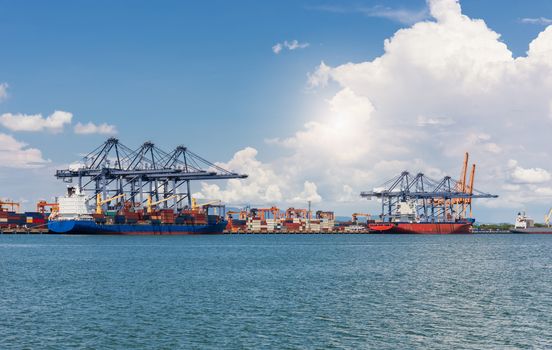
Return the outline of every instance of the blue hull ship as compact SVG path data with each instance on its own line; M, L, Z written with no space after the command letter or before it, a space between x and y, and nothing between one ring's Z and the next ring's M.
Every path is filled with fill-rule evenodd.
M227 225L227 221L221 221L216 223L201 225L160 224L103 224L97 223L91 220L59 220L57 221L49 221L48 226L50 232L64 234L87 234L91 235L95 234L148 235L174 235L197 234L222 234Z

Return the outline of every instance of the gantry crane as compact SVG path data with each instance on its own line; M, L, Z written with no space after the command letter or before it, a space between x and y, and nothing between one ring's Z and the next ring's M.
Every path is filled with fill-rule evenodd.
M266 214L272 214L272 218L275 219L280 219L282 215L281 214L280 209L277 207L273 206L269 208L253 208L250 210L253 215L257 215L262 219L260 220L264 220L269 216Z
M102 198L124 194L133 207L135 202L142 206L146 204L148 196L152 196L152 201L161 201L165 207L179 210L186 207L183 201L187 199L187 209L192 207L190 182L200 180L243 179L248 175L230 172L192 152L186 146L179 146L170 152L166 152L148 141L136 149L132 149L122 144L115 138L110 138L87 155L79 162L80 166L57 170L55 174L57 178L69 183L76 181L78 189L83 193L90 193L90 199L97 198L100 193ZM118 210L123 208L125 201L119 201L115 206ZM107 203L103 203L102 208L107 210ZM175 200L170 203L169 198Z
M11 207L11 211L19 211L20 209L20 203L8 200L6 201L0 201L0 211L5 211L4 206L4 205L9 206ZM17 208L17 210L14 209Z
M352 222L356 224L358 221L358 217L366 217L368 221L369 220L371 219L371 214L363 213L353 213L352 216Z
M476 165L472 164L470 176L469 180L469 184L467 184L467 174L469 157L469 153L467 151L465 154L464 161L460 177L460 179L457 184L456 189L459 192L469 194L473 193L474 178L475 174ZM470 216L471 218L472 216L471 198L456 198L452 199L452 203L456 206L455 208L457 213L459 213L460 217L464 217L466 213L466 210L469 206Z
M50 207L51 212L57 212L59 209L59 204L57 203L49 203L46 201L42 200L38 202L36 207L37 212L42 213L40 214L45 214L47 206L48 207Z
M309 211L307 209L303 209L295 208L292 207L287 209L285 215L286 219L300 218L301 219L308 219L310 215Z
M432 222L448 222L452 220L465 220L465 213L468 205L470 209L470 218L472 213L471 208L472 198L497 198L498 196L479 191L474 188L475 164L472 165L471 176L468 186L466 183L466 172L468 161L468 154L466 154L460 181L453 180L450 176L446 176L440 180L434 180L421 173L414 175L405 170L401 174L379 186L377 190L361 192L361 197L370 199L376 198L381 200L382 210L381 218L384 222L405 221Z

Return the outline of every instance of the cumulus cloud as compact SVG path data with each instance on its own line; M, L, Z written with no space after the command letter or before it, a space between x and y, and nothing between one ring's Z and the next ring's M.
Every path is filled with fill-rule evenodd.
M520 22L526 24L546 25L548 25L552 24L552 19L544 17L539 17L535 18L524 18L520 19Z
M519 166L517 161L511 159L508 163L511 170L511 178L514 183L529 184L533 184L546 183L552 179L551 173L546 170L541 168L523 168Z
M235 153L232 159L226 163L216 163L221 167L241 173L245 173L249 175L248 179L242 180L234 179L228 180L226 188L222 189L216 184L210 184L205 182L201 184L201 192L204 198L217 199L221 199L225 202L229 203L240 204L255 202L269 203L281 201L282 199L281 185L283 184L282 179L275 173L270 165L264 164L255 158L258 153L256 149L248 147Z
M357 200L358 200L358 193L355 192L352 187L346 184L345 183L342 187L341 193L338 196L337 201L340 202L351 202Z
M250 146L236 152L231 160L226 163L217 163L218 166L238 172L248 174L249 178L242 180L234 179L228 180L224 189L220 185L205 182L201 183L201 190L193 195L198 198L220 199L227 203L238 205L252 204L267 205L291 203L296 203L300 202L305 203L310 200L314 203L320 202L322 198L317 192L317 186L313 182L305 181L301 188L291 180L288 173L282 173L280 170L276 171L277 165L264 163L256 159L258 151ZM290 197L285 199L284 193Z
M96 134L113 135L117 133L117 130L115 126L110 124L104 123L97 125L91 122L85 124L78 122L73 129L76 134Z
M12 136L4 133L0 133L0 167L15 168L35 168L43 166L50 161L43 159L41 151L35 148L31 148L25 143L17 140Z
M485 213L489 219L496 215L506 218L527 198L539 198L552 184L546 165L552 162L544 141L548 139L552 121L552 25L545 29L530 43L526 56L514 57L498 33L489 28L483 20L470 18L463 14L459 2L454 0L430 0L428 4L431 18L399 30L383 42L384 54L373 59L330 66L324 63L308 75L308 83L315 93L329 85L337 91L331 98L321 97L319 105L303 127L290 135L269 140L269 146L281 148L286 155L264 166L278 168L278 175L295 184L295 194L289 198L299 197L301 185L308 181L317 186L317 192L330 207L339 208L346 185L357 190L373 188L405 169L437 177L447 174L457 178L460 171L463 153L468 150L477 165L475 188L501 195L498 200L480 201L474 205L494 209ZM509 159L523 160L524 167L508 164ZM281 193L287 194L281 186Z
M547 28L531 42L526 56L515 58L497 33L488 28L483 20L472 19L462 14L459 2L452 0L429 0L430 13L435 20L418 22L409 28L401 29L384 42L384 54L372 60L330 67L323 62L309 77L309 86L321 88L331 83L368 101L375 106L370 118L364 125L358 123L346 133L351 135L364 134L366 139L353 143L358 147L365 149L365 153L351 159L358 164L373 164L358 167L370 175L380 158L409 162L408 168L415 169L412 160L422 156L432 167L453 172L463 151L470 151L479 164L475 184L489 191L501 192L498 183L512 178L505 157L516 155L537 163L546 164L550 156L540 151L546 133L545 129L536 130L535 125L550 127L552 75L552 27ZM543 170L537 167L528 172L516 171L517 177L531 176L547 182ZM309 138L323 144L323 134L310 129ZM327 155L332 158L340 157L341 151ZM530 190L523 186L517 196ZM391 174L380 172L382 179ZM426 127L414 129L414 125ZM318 148L312 143L310 149Z
M72 113L61 111L57 111L45 118L40 114L32 115L7 113L0 115L0 124L6 128L13 131L23 131L34 132L47 131L55 133L61 132L66 124L70 124L73 116Z
M301 43L297 40L287 41L287 40L282 43L276 43L276 44L272 46L272 50L275 54L279 54L283 49L287 49L291 51L308 47L311 44L307 43Z
M317 191L317 187L315 183L309 181L305 181L303 185L303 191L298 195L289 200L290 202L299 203L305 203L309 201L313 203L317 203L321 202L322 198Z

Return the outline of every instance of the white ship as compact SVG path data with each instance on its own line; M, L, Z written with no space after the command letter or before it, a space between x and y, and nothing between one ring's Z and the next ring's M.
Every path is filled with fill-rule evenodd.
M552 234L552 227L550 227L550 219L552 215L552 208L549 212L545 217L545 226L541 227L536 227L533 219L527 216L525 212L519 212L516 218L514 228L510 231L513 233L524 233L547 234Z

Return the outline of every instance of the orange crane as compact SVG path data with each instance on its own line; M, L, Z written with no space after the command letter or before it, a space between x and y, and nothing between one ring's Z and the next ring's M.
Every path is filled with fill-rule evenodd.
M59 204L57 203L49 203L46 201L42 200L38 202L36 207L38 212L42 214L45 214L47 206L51 208L51 212L57 212L59 209Z
M20 203L11 201L7 200L9 201L0 201L0 211L6 211L6 209L4 209L4 205L9 206L11 207L11 211L16 211L15 209L16 207L18 212L20 208Z
M476 165L472 164L471 172L469 179L469 186L467 183L467 175L469 155L467 151L465 154L464 162L459 182L456 189L458 192L465 193L471 195L473 194L473 190L474 180ZM472 217L471 198L455 198L452 203L456 205L456 210L459 214L460 219L464 217L466 213L467 207L469 207L470 213L470 217Z
M319 219L324 219L333 220L335 219L335 215L334 212L330 211L324 211L318 210L315 215L316 218Z
M239 211L234 211L230 210L226 212L228 218L231 219L233 214L239 214L239 220L246 220L247 218L247 211L243 210Z
M476 164L472 164L472 168L471 172L470 183L468 187L468 194L472 195L473 194L474 184L474 179L476 167ZM471 202L472 204L472 199L471 197L466 199L467 203L469 205L470 215L470 219L472 216L472 209Z
M285 215L286 219L300 218L301 219L307 219L309 215L308 214L308 210L306 209L298 209L291 207L286 210L286 214Z
M465 193L471 195L473 194L474 184L474 180L476 165L472 164L471 172L469 179L469 185L467 185L468 178L467 174L469 158L469 154L467 151L465 155L462 169L460 174L460 178L455 188L456 192ZM470 213L470 217L472 217L471 198L456 198L452 199L441 199L433 200L434 204L441 205L446 202L455 206L455 212L458 213L459 218L464 218L466 211L467 207L469 207ZM445 205L445 211L448 206L449 205Z
M273 206L270 208L253 208L250 210L261 218L261 220L265 220L267 217L267 213L271 213L274 219L280 219L281 217L281 213L278 207Z
M358 217L366 217L368 221L369 220L371 219L371 214L363 213L353 213L352 216L352 222L356 224L358 221Z
M235 214L239 214L239 220L246 220L247 218L247 211L243 210L239 211L233 211L231 210L226 212L228 224L227 225L227 230L231 231L232 232L238 232L241 227L239 226L235 226L234 223L232 215ZM241 225L244 227L246 226Z

